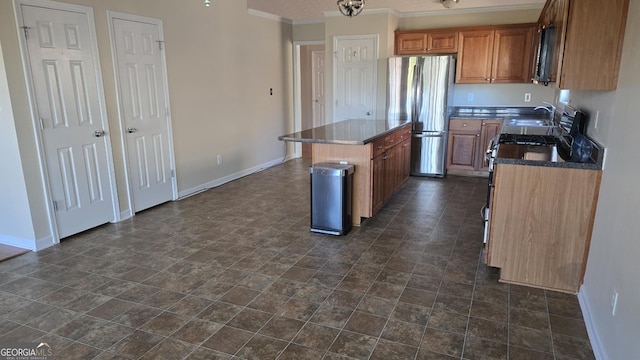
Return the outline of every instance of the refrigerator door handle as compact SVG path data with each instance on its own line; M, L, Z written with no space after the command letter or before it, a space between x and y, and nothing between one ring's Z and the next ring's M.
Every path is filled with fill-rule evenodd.
M418 109L417 105L418 93L418 87L419 75L420 69L418 65L413 65L413 78L411 91L412 109L412 122L415 122L419 120L419 118L417 115Z
M414 111L415 117L415 121L422 122L421 112L423 103L423 97L424 77L423 73L424 71L424 67L421 63L421 65L416 65L416 73L417 75L415 83L415 88L416 88L415 92L414 101L416 110Z
M412 137L420 138L431 137L442 137L446 135L447 133L443 131L434 131L432 132L428 132L416 133L412 134Z

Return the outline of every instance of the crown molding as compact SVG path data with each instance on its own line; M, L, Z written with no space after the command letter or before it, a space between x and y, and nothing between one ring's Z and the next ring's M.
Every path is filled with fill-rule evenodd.
M273 14L266 12L249 8L248 10L248 14L250 15L259 17L287 24L293 24L293 21L289 19Z
M545 4L536 4L534 5L519 5L499 6L487 7L465 8L453 8L419 12L415 12L397 13L399 17L403 18L436 16L458 14L482 13L493 12L513 11L532 10L541 10Z

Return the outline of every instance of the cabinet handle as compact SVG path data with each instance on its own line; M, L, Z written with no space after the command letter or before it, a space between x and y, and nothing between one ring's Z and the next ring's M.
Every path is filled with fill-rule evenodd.
M467 127L467 124L465 123L463 123L463 127Z
M383 158L383 160L387 160L389 158L385 155Z
M384 147L382 145L378 145L377 148L377 149L381 149Z
M492 80L489 78L484 79L488 82L489 82Z
M476 137L480 137L480 134L476 134Z

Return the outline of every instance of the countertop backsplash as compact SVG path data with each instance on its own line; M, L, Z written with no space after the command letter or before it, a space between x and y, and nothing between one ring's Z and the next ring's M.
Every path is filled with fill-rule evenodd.
M450 105L462 107L479 106L510 107L534 107L545 102L553 103L555 98L555 88L548 86L529 84L455 84L453 90L453 98ZM531 94L531 98L530 102L525 102L525 94Z

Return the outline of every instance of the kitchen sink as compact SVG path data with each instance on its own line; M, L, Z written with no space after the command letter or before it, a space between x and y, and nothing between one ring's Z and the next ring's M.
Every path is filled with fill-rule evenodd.
M546 127L551 126L553 125L551 121L550 120L536 119L511 119L508 123L509 126L513 126L536 127Z

